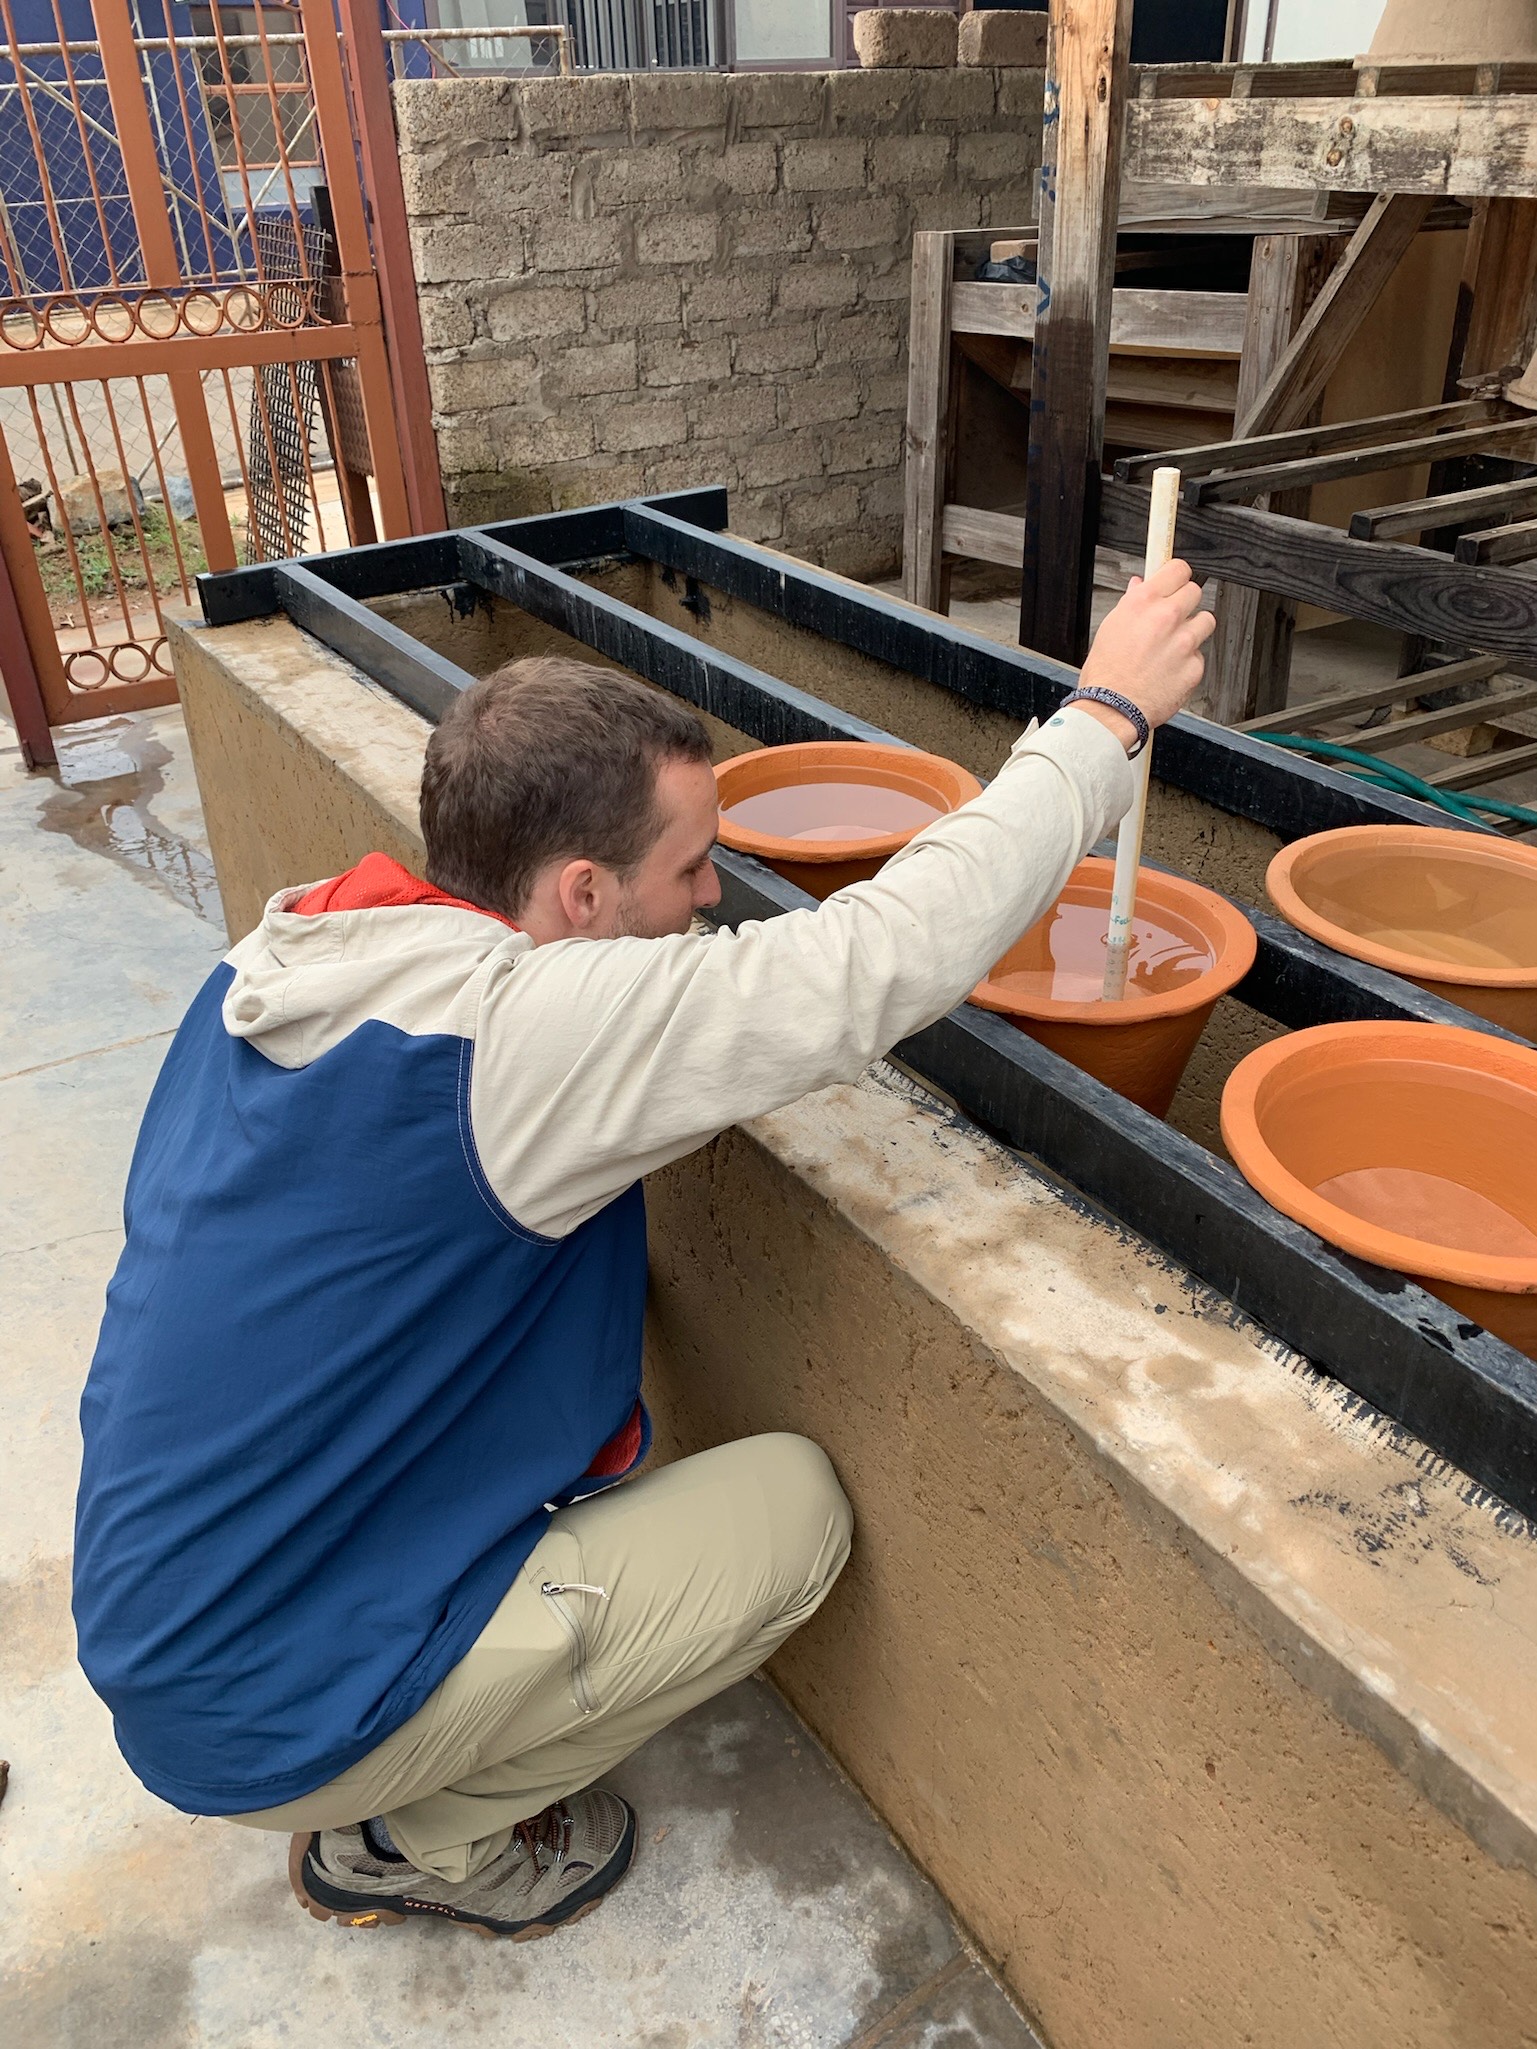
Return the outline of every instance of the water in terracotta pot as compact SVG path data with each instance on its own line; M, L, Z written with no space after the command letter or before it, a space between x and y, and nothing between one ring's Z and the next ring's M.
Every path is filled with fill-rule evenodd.
M716 765L722 844L765 861L779 873L821 900L852 882L868 879L923 828L981 793L981 782L957 764L920 751L883 742L807 742L756 750Z
M1280 850L1267 871L1267 892L1287 921L1338 951L1404 976L1425 989L1526 1037L1537 1037L1537 849L1488 836L1439 828L1369 826L1340 829L1303 838Z
M749 829L768 836L800 841L866 840L920 830L945 813L942 807L906 791L879 785L831 780L781 786L742 799L723 808L721 817L733 830Z
M972 993L971 1002L1007 1017L1010 1023L1157 1116L1166 1115L1191 1054L1219 997L1235 986L1252 965L1257 947L1253 927L1224 899L1178 876L1140 869L1126 992L1113 1002L1103 1000L1113 862L1092 857L1078 865L1053 909L1017 942Z
M1537 1052L1472 1030L1397 1022L1340 1024L1299 1031L1259 1049L1236 1066L1223 1093L1223 1139L1245 1177L1276 1207L1349 1253L1407 1274L1507 1341L1537 1357Z

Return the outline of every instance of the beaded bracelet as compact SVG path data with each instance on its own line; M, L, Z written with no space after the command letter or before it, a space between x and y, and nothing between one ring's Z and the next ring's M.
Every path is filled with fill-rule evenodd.
M1151 729L1146 716L1135 703L1118 693L1105 688L1091 686L1074 690L1062 703L1059 709L1064 709L1078 701L1090 701L1104 705L1127 719L1133 726L1137 736L1135 745L1130 751L1128 758L1135 760L1150 743Z

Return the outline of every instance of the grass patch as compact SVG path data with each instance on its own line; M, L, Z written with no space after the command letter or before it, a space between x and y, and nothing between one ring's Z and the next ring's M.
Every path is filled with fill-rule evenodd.
M149 504L140 515L143 548L132 524L112 529L111 540L117 563L116 575L105 538L99 531L73 537L80 573L78 583L68 542L60 535L49 549L37 553L38 570L52 609L67 608L86 599L112 595L120 585L125 591L181 592L173 528L188 580L207 568L197 520L175 520L161 505Z

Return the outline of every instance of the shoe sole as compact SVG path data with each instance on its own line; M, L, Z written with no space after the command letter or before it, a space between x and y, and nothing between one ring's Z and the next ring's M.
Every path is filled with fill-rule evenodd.
M400 1909L382 1904L368 1909L327 1903L307 1858L314 1836L308 1831L291 1837L288 1865L289 1882L299 1905L317 1920L360 1929L399 1925L416 1918L447 1919L485 1938L522 1942L536 1940L570 1927L590 1915L630 1868L636 1845L636 1825L633 1811L613 1861L619 1867L609 1876L606 1870L587 1882L591 1886L600 1877L604 1880L598 1891L584 1901L580 1887L566 1910L542 1921L515 1924L496 1924L433 1903Z

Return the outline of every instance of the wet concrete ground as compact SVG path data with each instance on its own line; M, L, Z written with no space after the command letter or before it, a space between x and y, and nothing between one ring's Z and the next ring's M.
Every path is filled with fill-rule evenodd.
M0 1813L0 2041L6 2049L276 2049L302 2043L415 2049L907 2049L1030 2049L1035 2039L966 1949L942 1902L765 1683L739 1686L654 1740L614 1778L641 1812L641 1852L627 1881L582 1925L539 1945L490 1944L439 1924L363 1932L315 1924L296 1907L283 1874L284 1841L177 1814L143 1793L116 1754L107 1717L75 1666L67 1600L79 1392L120 1236L120 1196L140 1112L181 1011L225 944L180 715L171 710L63 733L59 772L26 776L14 747L0 753L0 1300L4 1306L0 1386L0 1754L11 1761L10 1789Z

